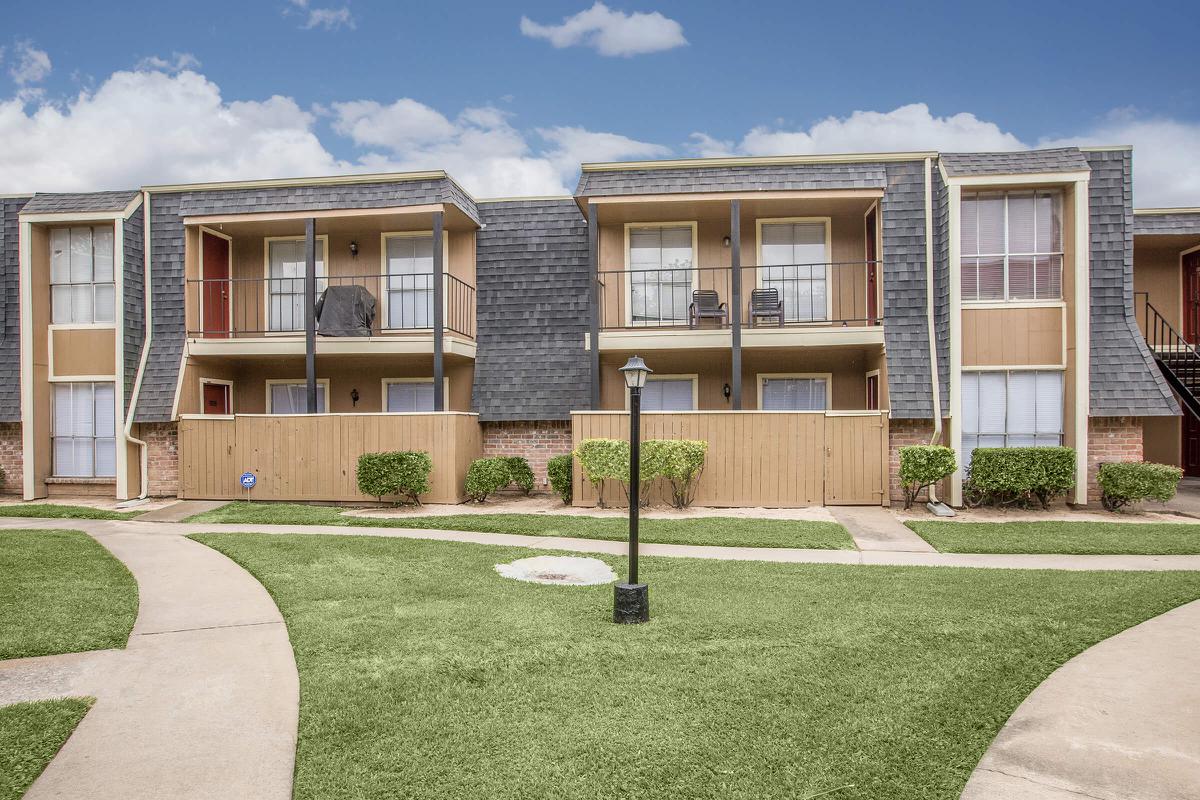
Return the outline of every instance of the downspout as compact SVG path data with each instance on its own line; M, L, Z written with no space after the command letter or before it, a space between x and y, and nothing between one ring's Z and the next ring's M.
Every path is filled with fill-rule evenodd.
M929 444L936 444L942 435L942 414L941 410L935 323L933 232L932 159L926 156L924 164L925 192L925 225L927 300L927 318L931 379L931 397L933 413L933 433ZM928 491L930 503L937 503L935 485L931 485Z
M150 192L143 191L143 212L144 216L143 237L144 271L144 326L145 336L137 374L131 397L129 412L126 416L124 434L125 440L139 447L141 475L139 499L145 499L148 495L148 446L146 442L133 436L131 432L135 410L149 354L152 336L151 315L152 300L150 244L151 225L150 216Z

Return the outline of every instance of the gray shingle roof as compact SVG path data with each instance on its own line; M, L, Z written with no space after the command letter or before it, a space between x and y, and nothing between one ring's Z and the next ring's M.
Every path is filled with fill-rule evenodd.
M150 323L152 335L150 350L135 409L135 422L161 422L170 421L185 339L184 267L184 227L180 209L181 194L152 194L150 201L151 229L151 270L152 314Z
M0 291L4 292L0 300L0 422L20 422L20 380L19 257L19 213L29 198L0 198Z
M592 171L583 171L575 195L589 197L634 194L841 189L883 189L887 180L884 169L880 164L810 164L685 168L662 168Z
M996 174L1014 174L1083 171L1088 170L1088 161L1077 147L1053 149L983 153L940 153L940 162L949 177Z
M428 178L388 182L371 182L323 185L233 189L215 189L185 192L181 195L179 212L182 216L345 209L381 208L442 203L453 203L478 224L481 220L475 202L450 178Z
M1154 234L1200 235L1200 211L1182 211L1174 213L1158 214L1134 214L1134 235Z
M477 235L477 313L478 347L474 381L473 406L483 420L567 420L572 409L588 408L590 372L583 341L589 318L588 291L591 281L588 259L587 225L573 199L492 202L479 204L486 226Z
M1086 153L1092 171L1089 186L1089 218L1091 253L1090 280L1091 322L1090 341L1090 413L1094 416L1166 416L1179 414L1179 408L1146 345L1133 316L1133 233L1131 154L1127 150Z
M83 193L36 193L23 209L24 213L114 212L122 211L140 194L140 190L126 190Z
M140 362L145 335L144 279L145 275L144 250L144 215L136 210L123 224L123 313L124 317L123 346L125 392L124 399L126 413L131 400L133 388Z

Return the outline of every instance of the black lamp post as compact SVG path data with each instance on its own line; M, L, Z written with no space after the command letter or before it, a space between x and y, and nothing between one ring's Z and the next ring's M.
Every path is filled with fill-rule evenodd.
M640 407L642 389L651 370L640 357L635 355L620 369L630 393L629 548L629 574L627 583L616 583L614 602L614 623L633 624L645 622L649 620L648 585L638 582L638 527L640 504Z

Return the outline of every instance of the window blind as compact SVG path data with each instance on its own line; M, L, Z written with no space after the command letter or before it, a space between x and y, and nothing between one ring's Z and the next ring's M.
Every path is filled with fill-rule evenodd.
M387 383L386 410L390 412L432 412L434 408L433 395L433 382L406 382Z
M302 414L307 413L307 383L288 383L286 384L271 384L270 391L271 403L270 414ZM326 413L326 387L318 383L317 392L317 413Z
M694 410L693 401L693 381L689 379L652 379L647 381L642 393L642 411L689 411Z
M55 383L53 395L52 435L52 464L54 475L61 477L112 477L116 475L115 452L115 391L113 383Z
M763 410L788 411L820 411L826 409L826 399L827 381L823 378L764 378L762 382L762 399L761 406Z
M294 331L303 329L305 324L304 304L306 264L306 244L304 239L271 240L268 244L268 305L269 331ZM318 295L325 289L325 241L319 238L316 243L316 273L318 277L316 291Z
M433 237L389 237L387 241L387 287L388 315L387 326L392 329L427 328L432 326L433 310Z

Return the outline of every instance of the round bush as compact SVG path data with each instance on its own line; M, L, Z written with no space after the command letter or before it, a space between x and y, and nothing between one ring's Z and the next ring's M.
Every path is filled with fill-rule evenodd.
M568 506L571 502L573 495L573 459L569 453L551 458L547 464L548 478L552 489Z
M473 461L468 470L465 481L465 492L468 498L477 502L482 502L490 495L506 487L510 482L510 475L509 466L505 458L485 458Z

